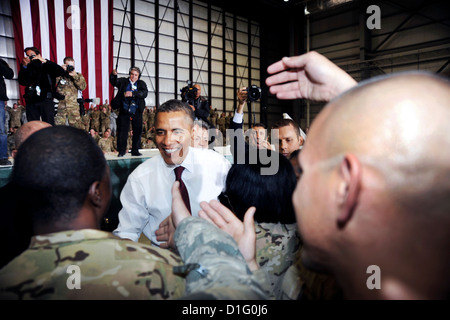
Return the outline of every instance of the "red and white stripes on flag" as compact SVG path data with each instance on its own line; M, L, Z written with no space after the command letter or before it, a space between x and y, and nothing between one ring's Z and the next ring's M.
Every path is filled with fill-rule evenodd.
M14 28L16 54L18 70L25 54L23 49L33 46L40 49L42 57L61 65L66 55L74 58L76 71L82 73L86 80L87 86L83 93L84 99L100 98L101 104L106 99L112 100L113 89L109 82L109 75L112 70L113 20L113 0L11 0L12 15ZM21 85L21 98L25 90Z

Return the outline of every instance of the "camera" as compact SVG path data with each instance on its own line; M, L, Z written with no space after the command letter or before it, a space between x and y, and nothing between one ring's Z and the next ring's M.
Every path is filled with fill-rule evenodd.
M53 98L54 98L61 101L61 100L65 100L65 95L61 94L57 92L54 92L53 94Z
M24 98L27 99L34 99L41 95L40 94L41 90L39 86L36 86L32 85L34 86L30 86L26 88L25 87L25 91Z
M191 84L193 83L189 80L187 81L188 85L184 87L179 91L181 91L181 95L182 101L186 102L192 105L194 104L194 100L195 100L198 89Z
M257 101L257 100L261 98L261 88L255 85L251 85L251 86L247 88L248 96L248 101L251 102Z
M30 55L29 58L31 60L35 58L37 56L33 54L34 55Z
M66 68L67 72L71 72L74 71L74 66L70 65L69 66L68 64Z

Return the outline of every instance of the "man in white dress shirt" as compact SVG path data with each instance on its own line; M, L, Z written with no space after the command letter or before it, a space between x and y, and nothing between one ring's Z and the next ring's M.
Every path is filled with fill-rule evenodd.
M122 208L119 214L119 226L112 232L119 237L138 241L142 233L155 244L165 246L165 243L158 241L155 234L163 220L170 216L172 200L171 189L175 180L175 168L181 165L185 168L181 177L188 192L192 215L197 216L200 209L200 202L216 199L223 190L225 185L226 176L231 165L222 155L214 151L206 149L199 149L190 147L194 118L193 110L185 103L179 100L170 100L158 107L155 119L155 138L160 154L146 161L137 167L130 175L123 189L120 197Z

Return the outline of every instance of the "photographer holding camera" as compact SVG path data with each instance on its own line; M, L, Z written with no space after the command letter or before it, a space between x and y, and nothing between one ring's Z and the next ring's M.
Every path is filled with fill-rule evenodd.
M49 60L42 57L39 50L34 47L27 47L24 51L26 55L23 60L20 68L18 78L19 84L26 87L24 96L26 103L26 113L28 121L42 120L54 126L54 115L55 117L53 98L55 98L55 90L56 78L64 74L65 70L57 64Z
M201 96L201 86L198 84L191 86L191 82L188 80L188 86L182 89L182 100L186 102L193 108L196 120L200 120L204 121L208 123L210 127L215 127L208 119L210 115L210 104L206 97Z
M67 120L69 125L78 128L82 128L81 120L80 107L78 101L78 96L79 90L83 91L86 87L86 82L84 77L82 74L75 71L75 60L71 57L64 58L62 67L65 71L64 74L56 79L57 83L56 93L57 93L56 97L59 101L55 122L56 125L65 125Z
M120 78L117 77L117 70L114 69L110 75L110 82L113 86L118 88L118 92L111 102L112 109L119 109L119 114L117 120L117 129L118 133L117 142L118 157L123 157L127 151L127 144L129 128L131 119L133 133L131 155L136 156L142 155L139 150L143 124L142 123L142 114L145 107L145 99L148 93L147 85L144 81L139 79L141 73L140 69L136 67L129 68L129 78L124 77Z

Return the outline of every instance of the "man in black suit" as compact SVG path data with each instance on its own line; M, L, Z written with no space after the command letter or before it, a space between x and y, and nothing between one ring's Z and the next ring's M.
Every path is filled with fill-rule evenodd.
M26 103L26 113L28 121L42 120L54 126L55 109L53 99L57 97L58 101L61 97L55 92L56 84L56 78L65 73L64 69L56 63L42 57L39 50L34 47L28 47L24 50L26 54L22 61L18 77L19 84L26 87L24 96Z
M124 77L120 78L117 77L117 70L114 69L110 76L110 82L113 86L118 88L118 92L111 102L111 106L115 109L119 109L119 114L117 120L117 124L118 136L117 141L118 157L121 157L125 155L127 151L127 143L130 121L131 119L133 133L131 154L134 156L138 156L142 155L139 151L140 143L142 132L142 114L145 107L145 99L148 93L147 85L144 81L139 79L141 74L140 69L136 67L132 67L129 71L129 78Z

